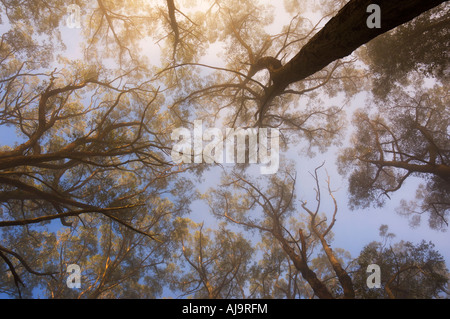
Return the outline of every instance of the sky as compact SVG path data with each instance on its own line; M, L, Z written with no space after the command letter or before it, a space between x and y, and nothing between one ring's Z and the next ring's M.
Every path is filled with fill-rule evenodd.
M413 199L419 180L412 178L398 191L391 198L383 208L374 208L350 210L347 204L346 180L337 173L336 162L337 147L331 147L328 151L313 158L307 157L302 151L300 145L290 144L286 153L286 157L294 161L297 174L297 194L298 200L305 199L314 200L313 188L315 183L309 173L313 171L318 165L325 161L325 167L330 176L332 188L337 190L335 194L339 208L336 225L333 229L334 239L331 245L334 248L343 248L350 252L353 257L357 257L362 248L371 242L380 240L379 233L379 227L384 224L389 225L389 231L397 235L393 242L403 240L418 243L422 240L434 242L436 248L444 257L447 263L447 267L450 267L450 232L433 231L428 227L425 217L420 227L410 228L407 218L398 215L395 210L400 204L400 199ZM61 30L63 39L67 47L64 55L73 59L81 58L81 51L78 42L80 29L72 29L62 26ZM211 218L209 209L205 203L200 201L194 201L191 206L192 210L191 218L196 222L204 222L213 226L216 220ZM219 186L222 169L212 167L203 177L203 182L197 185L198 192L205 192L211 187ZM284 10L283 1L271 1L275 8L276 17L273 24L267 28L271 33L275 33L291 18ZM223 66L223 60L219 57L221 46L218 44L211 47L208 55L203 58L201 62L214 66ZM19 140L13 129L0 125L0 145L12 145ZM349 118L351 115L351 111L366 104L364 92L352 99L349 105L344 106ZM150 61L159 61L160 53L154 43L143 43L143 50L148 53ZM332 213L332 206L323 204L323 211L330 217ZM319 17L315 15L309 15L313 21L317 21ZM321 171L321 181L325 179L324 171ZM339 103L345 104L343 99ZM300 202L296 206L300 208Z

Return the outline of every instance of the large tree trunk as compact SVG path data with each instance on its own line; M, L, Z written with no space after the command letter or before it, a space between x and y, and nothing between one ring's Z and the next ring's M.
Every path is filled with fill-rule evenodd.
M260 116L264 115L266 110L273 98L282 93L289 84L302 80L319 71L334 61L346 57L359 47L380 35L396 27L409 21L423 13L445 2L445 0L350 0L298 53L298 54L282 67L272 72L273 85L268 89L260 109ZM368 28L367 19L371 13L366 10L370 4L378 4L381 9L381 28Z
M316 296L320 299L334 299L333 295L330 292L326 286L309 267L307 261L305 252L306 246L302 241L302 246L303 252L301 252L303 256L300 255L295 252L279 231L280 227L271 234L278 240L282 247L285 252L294 264L297 270L301 273L302 277L306 280L313 290Z
M347 56L359 47L380 35L394 28L411 20L426 11L446 1L444 0L383 0L379 1L367 0L351 0L325 25L323 29L316 34L300 51L292 60L274 74L274 82L280 85L286 85L303 79L322 69L333 61ZM367 25L367 19L371 13L367 13L367 8L371 3L380 5L381 11L381 28L369 28Z

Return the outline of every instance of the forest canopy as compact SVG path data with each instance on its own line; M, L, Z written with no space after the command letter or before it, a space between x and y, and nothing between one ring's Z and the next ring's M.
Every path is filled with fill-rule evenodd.
M450 208L450 99L449 90L450 4L443 0L378 0L374 11L369 10L370 0L247 1L227 0L101 0L75 1L70 5L61 0L28 1L0 0L0 298L11 298L272 298L276 299L449 298L448 246L426 239L432 234L448 235ZM390 219L369 227L380 233L376 238L356 238L359 248L334 245L337 238L356 236L351 215L386 210L389 216L402 216L402 228L420 227L422 240L413 242L389 233ZM367 287L367 267L373 263L381 267L380 287ZM80 272L74 288L68 269L74 264ZM260 170L256 165L272 165L276 161L276 170Z

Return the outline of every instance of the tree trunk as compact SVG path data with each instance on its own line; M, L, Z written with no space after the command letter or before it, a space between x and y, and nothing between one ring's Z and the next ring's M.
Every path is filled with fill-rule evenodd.
M367 0L351 0L323 27L300 51L293 59L280 69L274 72L274 79L275 85L287 86L291 83L304 79L322 69L333 61L350 55L354 50L378 36L396 27L409 21L432 8L446 1L444 0L383 0L379 1ZM367 13L367 7L373 3L379 4L381 11L381 28L369 28L367 25L367 19L371 13Z
M264 114L274 97L282 93L289 84L302 80L321 70L334 61L346 57L359 47L380 35L396 27L409 21L423 13L447 1L444 0L350 0L299 52L284 66L272 72L273 85L268 89L260 109L260 117ZM381 28L368 28L366 19L372 14L366 10L370 4L378 4L381 9Z

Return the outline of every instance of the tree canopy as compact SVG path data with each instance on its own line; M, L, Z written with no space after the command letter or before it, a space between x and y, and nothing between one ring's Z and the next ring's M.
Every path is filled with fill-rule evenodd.
M431 231L448 229L450 203L449 22L448 0L378 0L380 28L368 26L370 0L271 1L203 0L103 0L75 1L70 6L62 0L28 1L0 0L0 297L15 298L159 298L168 296L202 298L439 298L448 296L446 260L431 242L393 241L385 226L380 227L383 242L366 242L357 256L333 244L339 216L351 210L366 210L383 206L414 181L415 193L397 200L397 213L409 216L411 226L418 226L426 213ZM174 129L195 130L196 119L211 128L259 133L258 145L253 149L249 135L244 162L233 165L198 162L197 144L213 140L206 132L187 149L191 164L173 161ZM249 161L252 150L278 150L261 142L268 129L281 133L280 168L275 174L260 176ZM375 291L366 286L367 266L374 263L381 267L382 287ZM67 283L69 264L81 268L81 288L73 289ZM316 163L307 180L297 178L301 161ZM334 189L342 178L346 189Z

